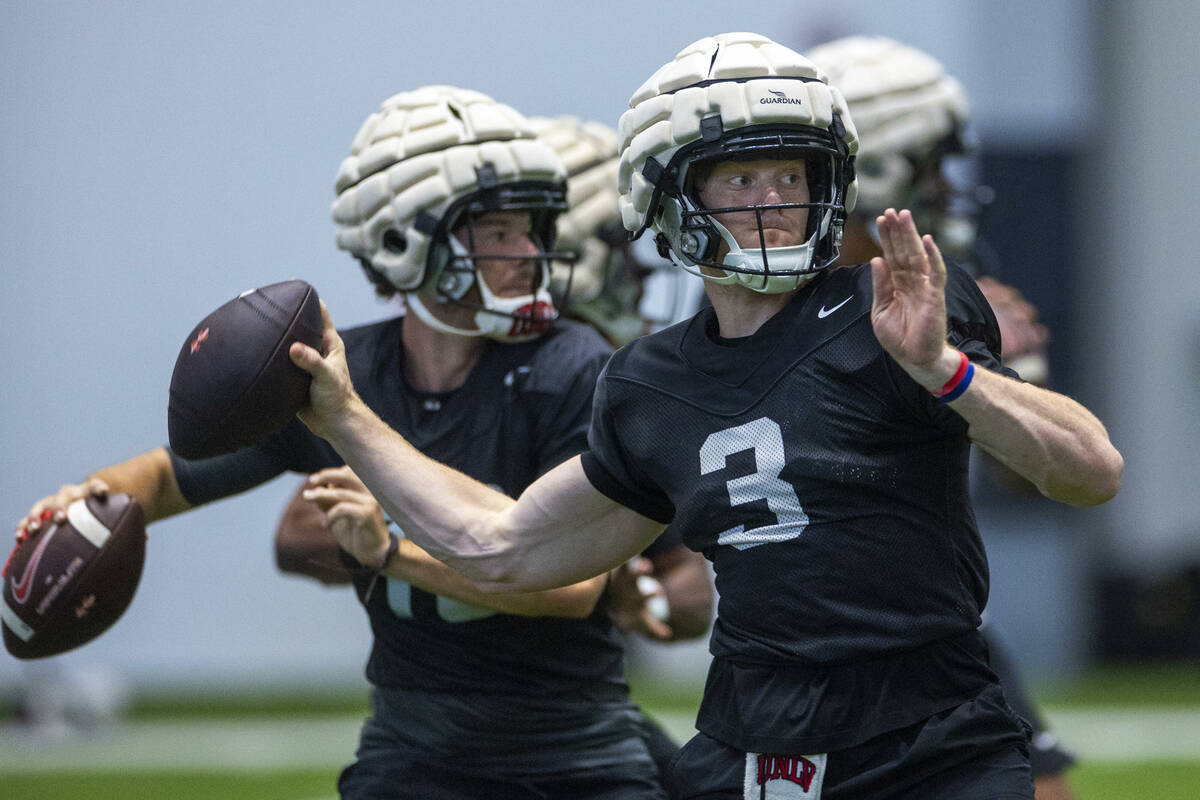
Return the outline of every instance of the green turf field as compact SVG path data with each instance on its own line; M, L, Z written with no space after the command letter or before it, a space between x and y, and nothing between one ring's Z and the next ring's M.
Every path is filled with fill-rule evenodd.
M3 776L4 796L26 800L164 800L229 800L322 800L335 798L336 771L289 771L219 775L207 772L144 772L122 775L111 772L58 775L42 773ZM1134 797L1161 800L1195 800L1200 794L1200 763L1170 762L1139 762L1114 765L1083 764L1071 773L1070 780L1079 800L1129 800Z
M333 800L338 769L352 751L358 723L367 710L362 692L332 693L141 696L129 713L129 727L144 729L141 738L122 739L102 733L86 743L52 742L28 748L24 759L18 749L26 746L8 727L7 740L0 736L0 797L27 800L226 800ZM1079 800L1197 800L1200 796L1200 689L1200 665L1155 667L1117 667L1095 670L1068 684L1040 688L1037 693L1047 714L1071 725L1081 750L1082 762L1069 776ZM637 681L637 700L677 734L687 729L697 695L692 691L657 687ZM1146 731L1158 735L1166 751L1178 746L1195 756L1157 755ZM1140 721L1133 733L1105 730ZM219 744L207 754L199 743L207 741ZM59 752L72 763L56 768ZM265 740L270 746L254 749Z

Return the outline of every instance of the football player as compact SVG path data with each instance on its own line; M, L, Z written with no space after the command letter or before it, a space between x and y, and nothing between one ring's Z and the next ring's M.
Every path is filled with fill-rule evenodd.
M961 84L946 72L942 64L926 53L886 37L850 36L816 46L805 53L843 93L860 139L856 163L858 194L854 209L847 217L838 265L852 266L882 254L874 220L889 207L910 207L919 226L933 233L943 253L955 257L977 276L994 260L978 238L978 220L983 189L974 178L968 102ZM1030 759L1038 800L1070 800L1072 794L1063 773L1075 760L1048 731L1025 687L1016 665L986 626L990 657L1010 704L1035 730L1030 742ZM1014 289L986 276L976 279L1000 325L1004 362L1028 380L1044 384L1046 331L1036 320L1036 311Z
M567 209L557 219L556 248L577 255L572 270L558 270L557 275L567 275L550 288L555 294L571 299L570 309L611 338L620 338L630 327L615 311L630 300L619 302L619 294L637 283L624 279L614 229L621 229L616 187L617 133L598 123L562 117L529 120L540 140L551 146L563 160L567 174ZM707 632L712 620L713 588L706 560L673 537L664 534L640 556L612 571L602 601L620 628L663 643L695 638ZM337 543L330 529L334 525L365 527L386 525L381 509L349 471L338 472L337 484L358 496L325 509L297 494L288 503L275 534L276 561L282 571L309 576L329 585L349 583L352 575L339 556ZM440 594L446 588L423 573L438 566L410 541L399 542L388 590ZM643 733L660 774L664 774L679 746L649 718L642 720ZM470 602L501 613L512 608L509 594L493 598L472 591ZM423 350L407 354L414 362L437 357L441 354ZM411 584L408 589L400 588L401 576ZM552 616L555 609L548 605L541 612ZM478 402L495 402L490 398L480 396ZM455 596L465 599L461 587Z
M567 207L564 162L516 111L477 92L433 85L391 97L364 122L336 176L337 246L355 256L380 295L402 297L405 315L342 332L354 383L374 411L428 454L515 498L540 473L584 449L596 377L612 349L591 327L557 318L550 290L550 265L571 260L552 248L558 215ZM91 491L131 491L154 519L245 490L287 470L321 474L320 484L339 498L317 504L342 543L383 538L391 545L378 553L359 546L341 557L369 617L374 638L366 675L373 686L371 715L363 727L355 761L340 774L339 791L344 798L661 798L664 793L623 675L623 640L600 599L607 582L602 570L549 591L490 593L431 557L382 516L378 506L330 446L296 423L261 444L211 459L187 462L164 448L105 470L34 505L32 517Z
M566 300L564 313L589 323L613 342L624 343L642 332L636 314L639 275L629 272L636 266L622 250L624 233L621 227L616 183L618 155L616 131L600 123L566 116L552 118L536 117L529 120L539 139L552 147L563 160L567 175L567 208L557 219L556 248L572 255L573 269L556 271L551 293ZM703 557L683 546L676 537L664 536L642 555L612 572L607 594L610 608L620 627L658 641L676 641L703 636L711 622L713 596L709 571ZM339 560L337 544L316 505L301 498L299 490L287 506L275 534L276 563L283 572L306 575L329 585L349 583L351 577Z
M967 454L975 441L1055 500L1084 507L1115 496L1124 464L1099 420L1072 399L1013 379L1002 366L996 320L969 275L945 265L932 237L920 235L909 211L889 209L876 220L884 254L857 268L831 270L847 208L854 204L856 135L843 99L809 60L759 35L740 33L705 38L685 48L637 90L620 122L622 221L635 234L650 228L673 262L704 277L711 306L688 321L627 344L608 362L597 386L588 450L536 479L516 501L424 455L375 415L357 394L327 308L323 350L293 344L291 358L315 377L302 421L336 448L410 537L481 584L524 591L568 584L619 564L643 548L669 523L716 567L719 607L710 647L714 655L694 737L676 761L672 787L676 797L978 798L1033 797L1024 723L1007 707L977 629L986 594L986 564L967 495ZM390 549L386 537L341 542L363 563L379 563ZM339 489L323 488L319 472L305 494L318 502L337 502Z

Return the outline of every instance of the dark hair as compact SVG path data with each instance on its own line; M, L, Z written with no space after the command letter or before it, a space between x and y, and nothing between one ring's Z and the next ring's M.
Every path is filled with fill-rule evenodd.
M362 269L373 286L377 296L383 299L392 299L397 293L397 289L383 274L370 263L369 259L360 256L358 260Z

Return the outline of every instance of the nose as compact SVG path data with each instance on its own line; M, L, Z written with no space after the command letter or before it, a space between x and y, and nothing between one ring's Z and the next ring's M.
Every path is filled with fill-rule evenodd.
M765 184L762 198L760 204L765 205L781 204L783 201L781 193L774 182Z
M518 237L514 243L514 255L518 255L530 258L537 256L540 251L531 234L523 234Z

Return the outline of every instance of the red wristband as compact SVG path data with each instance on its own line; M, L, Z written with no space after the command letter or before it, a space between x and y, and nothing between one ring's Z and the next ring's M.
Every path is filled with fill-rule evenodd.
M943 385L939 391L929 393L936 397L941 397L952 392L963 379L967 372L970 364L969 360L965 353L960 352L960 363L957 369L951 378Z

